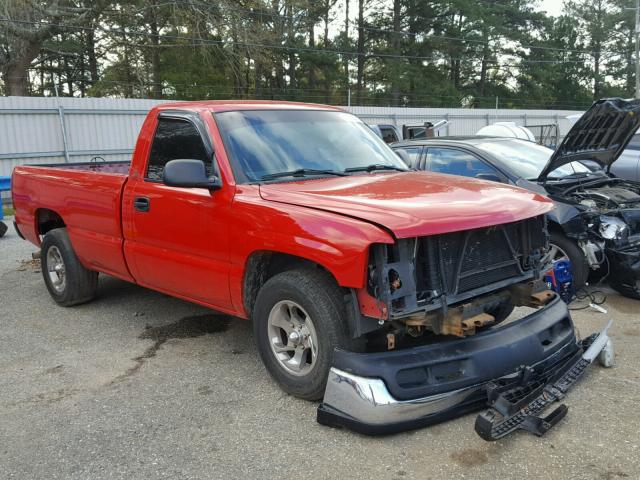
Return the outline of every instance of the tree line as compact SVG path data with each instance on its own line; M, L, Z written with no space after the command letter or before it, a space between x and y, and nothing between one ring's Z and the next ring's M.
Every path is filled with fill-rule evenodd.
M217 0L126 0L3 0L0 10L0 90L5 95L45 95L109 97L184 99L283 99L338 104L450 107L494 107L497 101L500 107L582 109L601 96L633 96L635 83L635 0L566 0L560 16L550 16L536 8L536 0Z

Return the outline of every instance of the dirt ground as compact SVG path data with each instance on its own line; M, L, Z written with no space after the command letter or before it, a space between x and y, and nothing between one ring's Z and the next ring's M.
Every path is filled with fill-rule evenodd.
M568 416L542 439L521 432L494 443L483 442L473 431L474 414L428 428L387 437L371 438L318 425L315 420L316 404L288 397L270 380L253 347L250 324L108 277L101 277L99 297L92 303L68 309L56 306L45 290L38 263L31 260L32 245L19 239L12 228L0 243L0 478L144 479L167 478L298 478L469 479L548 478L597 479L640 478L640 366L638 343L640 336L640 303L607 291L606 314L589 309L572 312L576 324L583 335L602 328L610 317L615 321L611 332L617 352L616 367L607 370L595 365L567 397Z

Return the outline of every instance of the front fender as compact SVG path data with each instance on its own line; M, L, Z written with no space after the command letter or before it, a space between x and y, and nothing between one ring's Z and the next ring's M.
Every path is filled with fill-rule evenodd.
M586 233L584 222L582 216L584 212L581 211L573 205L554 200L554 209L548 213L548 219L550 223L557 225L566 235L573 237L580 236Z
M243 312L242 288L246 263L253 253L267 251L285 254L305 259L320 265L332 274L340 286L351 288L362 288L365 284L366 269L370 244L376 243L393 243L394 239L391 234L377 226L355 218L318 210L266 201L250 196L236 195L233 209L236 214L230 233L230 286L234 306Z

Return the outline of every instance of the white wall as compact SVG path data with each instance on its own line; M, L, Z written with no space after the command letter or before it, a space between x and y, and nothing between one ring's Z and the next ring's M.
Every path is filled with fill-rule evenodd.
M25 164L60 163L65 162L65 143L63 139L61 124L62 119L66 132L66 150L71 162L88 161L97 155L107 160L128 160L147 112L158 100L67 98L13 97L0 98L0 176L9 176L16 165ZM561 137L569 130L571 124L563 118L575 112L571 111L463 109L369 107L344 107L368 123L393 123L399 126L406 123L416 124L448 118L451 123L441 134L454 135L472 135L483 126L496 121L514 121L520 125L530 124L559 123Z

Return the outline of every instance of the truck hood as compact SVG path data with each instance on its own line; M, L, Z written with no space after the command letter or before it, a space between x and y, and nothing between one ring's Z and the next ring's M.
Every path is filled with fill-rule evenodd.
M396 173L378 173L260 185L260 195L265 200L321 210L356 218L381 226L390 231L398 238L406 238L465 230L512 222L546 213L553 208L553 203L548 199L534 192L489 181L483 181L456 176L423 172L400 172Z
M595 161L603 167L608 167L617 160L640 125L640 100L626 100L619 98L597 100L587 112L578 119L549 160L537 180L544 182L549 174L561 166L574 161L587 160Z

